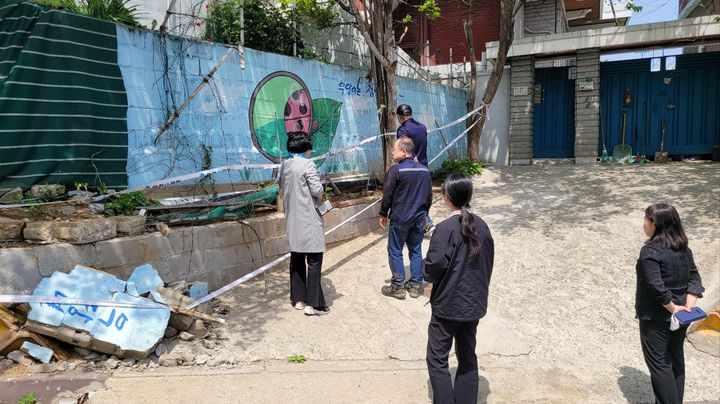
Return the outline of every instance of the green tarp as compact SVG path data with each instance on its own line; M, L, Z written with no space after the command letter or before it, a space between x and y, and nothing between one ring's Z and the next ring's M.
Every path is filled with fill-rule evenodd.
M26 188L33 184L46 184L84 182L99 187L101 182L110 187L126 186L127 134L127 97L117 58L116 25L110 22L43 7L19 0L0 1L0 190L18 186Z

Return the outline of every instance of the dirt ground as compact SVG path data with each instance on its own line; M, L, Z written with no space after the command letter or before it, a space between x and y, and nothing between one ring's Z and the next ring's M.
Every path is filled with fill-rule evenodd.
M708 293L701 303L708 308L718 306L720 266L720 164L675 164L645 166L586 166L564 165L491 168L475 179L474 209L487 221L495 239L496 255L488 318L480 322L478 333L479 363L488 371L488 402L526 400L620 402L652 402L648 372L640 352L637 322L634 318L635 262L645 237L642 230L643 208L661 200L678 207ZM389 276L384 231L333 248L327 255L323 283L334 311L326 319L303 318L288 307L287 276L282 270L267 276L267 290L262 280L247 288L240 288L234 297L238 308L230 316L232 348L239 361L282 359L299 352L316 360L423 360L430 306L425 306L426 299L399 301L382 297L378 290ZM697 351L687 344L686 401L717 400L720 395L720 359ZM449 213L439 200L431 212L437 222Z
M629 166L544 165L490 168L475 179L474 210L487 221L495 239L496 252L488 316L479 322L477 351L480 367L481 402L496 403L529 402L596 403L653 401L649 375L640 351L638 325L634 318L635 262L645 237L641 228L644 207L663 200L678 207L707 292L699 304L707 310L720 304L720 164L673 163L665 165ZM308 317L290 307L286 265L228 293L221 300L232 308L227 317L227 341L212 353L195 343L192 352L223 358L230 364L214 367L160 368L142 372L117 372L106 381L106 389L91 395L91 403L147 402L148 395L162 394L160 402L316 402L428 403L431 397L424 360L430 308L425 297L401 301L381 296L380 288L390 276L386 251L386 232L378 231L331 248L324 257L323 286L332 313L322 317ZM720 359L686 344L686 402L720 402ZM438 197L431 213L437 223L449 213ZM289 355L305 355L307 363L287 364Z

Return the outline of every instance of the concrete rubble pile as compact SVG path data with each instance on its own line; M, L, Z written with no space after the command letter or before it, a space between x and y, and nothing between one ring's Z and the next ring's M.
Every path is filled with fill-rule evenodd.
M186 341L205 338L209 333L202 322L194 317L204 315L201 311L182 314L171 312L170 308L187 313L181 309L208 293L207 283L197 282L190 284L179 282L166 288L157 271L149 264L138 266L125 282L110 274L78 264L70 273L56 272L50 277L42 279L33 292L34 297L53 297L77 299L74 304L45 302L31 302L26 316L20 311L2 308L0 339L7 342L0 349L1 368L6 368L13 363L19 363L41 372L61 371L66 369L55 369L55 365L68 364L66 350L52 341L56 339L75 346L75 351L90 361L106 357L97 353L112 355L104 364L113 369L121 364L136 365L136 359L143 359L161 350L158 356L169 353L167 342L161 343L162 339L176 337L180 340ZM93 305L92 301L98 300L154 306L152 308L140 307L103 306ZM210 304L206 303L198 308L207 310ZM50 363L53 357L58 361Z

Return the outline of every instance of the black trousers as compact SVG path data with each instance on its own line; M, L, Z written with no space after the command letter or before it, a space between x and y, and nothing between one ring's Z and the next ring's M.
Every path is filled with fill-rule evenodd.
M445 320L432 316L428 328L428 341L426 361L433 393L433 404L450 404L455 403L462 404L468 403L476 404L478 395L478 370L477 357L475 351L478 320L464 322ZM448 357L454 339L455 341L455 349L458 365L453 387L448 365Z
M669 331L669 322L661 321L640 320L639 325L642 349L644 358L650 372L653 391L657 404L679 404L683 402L685 375L684 352L683 346L688 326L682 326L677 330Z
M309 253L291 252L290 265L290 297L292 303L303 302L308 305L318 309L324 308L326 305L321 285L321 270L323 258L323 253Z

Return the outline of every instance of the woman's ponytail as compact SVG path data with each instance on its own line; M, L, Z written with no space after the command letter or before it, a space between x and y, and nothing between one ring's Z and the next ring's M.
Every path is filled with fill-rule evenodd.
M461 209L460 221L462 238L468 249L468 262L473 260L480 251L480 240L475 231L474 218L468 209L472 194L472 181L468 178L461 174L454 173L449 175L443 184L443 191L453 205Z
M474 219L473 215L468 210L468 206L466 206L461 209L460 225L461 223L461 234L465 243L468 248L468 262L472 261L477 255L480 249L480 240L475 232Z

